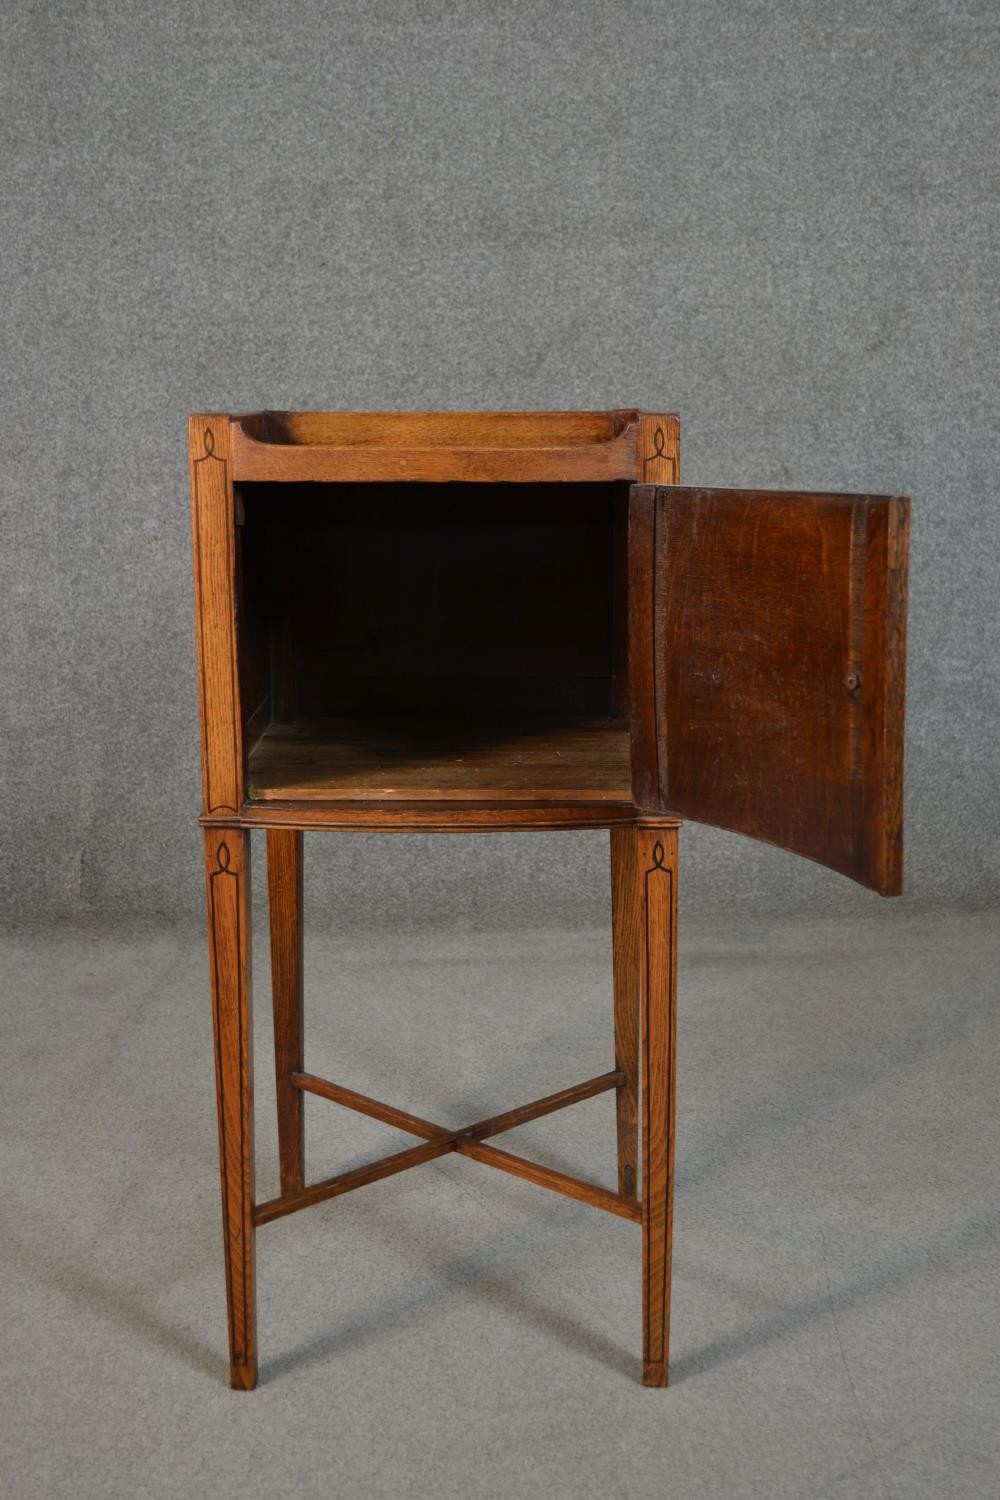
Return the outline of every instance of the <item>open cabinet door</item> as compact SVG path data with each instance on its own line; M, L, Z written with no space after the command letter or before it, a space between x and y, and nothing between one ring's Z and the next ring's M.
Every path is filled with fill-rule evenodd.
M899 497L654 487L649 497L652 524L655 748L660 805L681 816L744 833L823 863L885 895L899 894L902 882L902 776L907 562L909 500Z

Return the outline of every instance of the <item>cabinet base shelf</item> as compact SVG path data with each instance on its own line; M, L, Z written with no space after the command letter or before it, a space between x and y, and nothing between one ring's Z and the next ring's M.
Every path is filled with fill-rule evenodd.
M605 720L550 720L534 725L502 725L470 722L433 724L395 719L356 721L327 719L271 725L259 738L248 757L250 802L400 802L619 803L630 800L630 752L627 725Z

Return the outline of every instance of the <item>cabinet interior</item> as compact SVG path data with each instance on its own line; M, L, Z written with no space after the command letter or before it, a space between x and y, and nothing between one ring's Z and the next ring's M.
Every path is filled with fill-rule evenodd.
M626 546L628 484L243 484L237 493L239 673L250 798L270 800L497 798L516 801L629 799L630 783L627 715Z

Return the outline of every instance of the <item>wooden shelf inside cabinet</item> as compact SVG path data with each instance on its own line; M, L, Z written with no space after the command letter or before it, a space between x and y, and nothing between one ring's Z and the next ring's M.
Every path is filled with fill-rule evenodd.
M398 413L278 412L193 416L189 432L199 670L204 835L232 1385L249 1390L257 1381L254 1232L274 1220L453 1152L642 1225L643 1382L663 1387L668 1373L676 1014L677 841L680 817L704 821L809 857L887 896L902 885L902 750L908 501L903 497L681 487L678 418L624 408L602 412ZM303 1036L303 832L451 832L587 829L610 830L614 1063L587 1080L455 1130L306 1071ZM250 831L266 832L281 1193L260 1203L254 1191ZM583 1180L491 1145L489 1138L608 1090L616 1092L617 1189ZM303 1100L308 1093L415 1135L418 1144L306 1184Z
M250 752L248 777L250 801L345 801L349 800L547 802L623 802L630 798L630 750L627 724L598 720L568 720L563 722L494 724L463 720L448 723L390 719L362 721L340 719L268 725Z

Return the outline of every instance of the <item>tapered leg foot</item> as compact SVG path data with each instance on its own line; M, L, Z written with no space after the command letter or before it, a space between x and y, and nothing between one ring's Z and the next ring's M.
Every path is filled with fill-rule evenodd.
M269 905L277 1111L281 1192L286 1195L304 1188L304 1103L302 1091L292 1084L292 1075L303 1070L304 1059L303 1006L303 835L298 830L270 829L267 834Z
M252 1220L254 1185L252 1010L249 835L240 829L205 829L205 847L209 948L215 1052L231 1383L234 1389L252 1390L257 1380L254 1225Z
M676 945L677 829L652 827L636 829L636 874L641 894L639 986L641 1003L642 1069L643 1382L646 1386L665 1387L668 1381L674 1144L674 1093L676 1034Z

